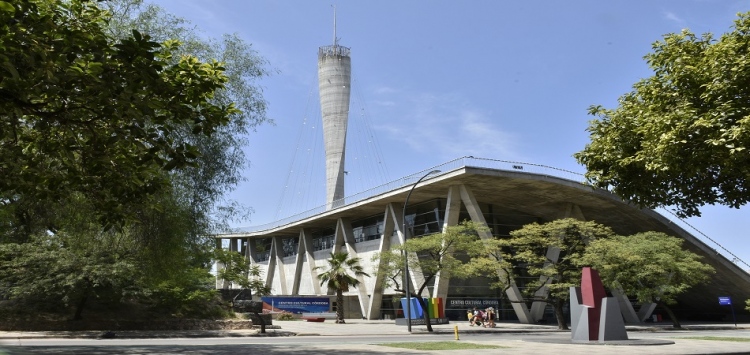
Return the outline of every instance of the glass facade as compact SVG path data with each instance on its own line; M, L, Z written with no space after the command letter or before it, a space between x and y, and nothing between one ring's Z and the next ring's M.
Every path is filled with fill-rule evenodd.
M255 243L255 258L256 262L261 262L268 261L270 257L271 245L272 238L265 238L261 239L255 239L251 240L251 243Z
M380 239L384 228L384 218L382 214L377 215L352 222L352 230L354 235L355 243L359 243L367 241Z
M334 228L327 228L321 230L313 231L312 234L313 251L318 251L323 250L332 249L334 245Z
M299 238L297 237L290 237L281 239L282 243L282 248L283 256L286 257L294 256L298 254Z

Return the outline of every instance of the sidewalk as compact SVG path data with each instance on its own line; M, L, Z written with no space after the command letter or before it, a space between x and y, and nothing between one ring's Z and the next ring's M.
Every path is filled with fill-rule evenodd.
M407 326L395 325L393 320L365 320L352 319L346 320L346 324L337 324L331 320L323 322L308 322L300 320L292 321L278 321L274 320L273 325L266 327L266 334L260 334L260 328L235 330L181 330L159 331L115 331L116 338L190 338L213 337L283 336L325 336L402 335L408 334ZM523 324L515 322L499 322L495 328L485 328L477 326L471 326L461 321L455 321L448 324L433 325L433 333L440 334L448 333L453 334L457 326L459 334L484 333L551 333L569 334L569 331L558 330L556 325ZM0 331L0 339L64 338L101 338L105 331ZM750 338L750 324L738 324L737 328L732 324L694 323L683 325L682 331L721 330L747 330ZM633 325L627 325L626 329L629 334L656 332L674 332L671 323L664 323ZM411 334L423 334L428 333L425 325L413 325ZM750 351L750 342L747 349Z
M682 330L672 330L671 324L662 323L632 326L626 326L629 338L642 340L655 339L674 341L674 344L646 346L635 342L625 345L571 344L569 331L558 331L556 325L533 325L514 323L498 323L496 328L471 327L465 322L458 321L449 324L432 326L437 341L455 341L456 329L462 341L490 344L505 347L502 352L511 352L515 354L535 354L568 351L574 353L599 354L750 354L750 342L739 342L681 339L688 336L700 336L702 331L730 331L736 337L734 330L740 330L741 337L750 338L750 324L739 324L736 329L733 324L684 324ZM408 327L395 325L393 320L347 320L345 324L336 324L332 321L318 322L296 321L274 321L274 325L267 327L266 334L260 334L259 329L214 331L116 331L115 336L119 339L171 338L257 337L314 336L337 337L360 336L409 336ZM7 332L0 332L0 340L44 338L101 338L103 331L59 332ZM393 352L395 349L374 345L360 345L356 347L384 353ZM412 326L412 334L428 334L425 326ZM497 337L471 337L466 335L479 333L497 334ZM458 350L449 352L453 355L469 354L474 352ZM514 333L515 336L502 336Z

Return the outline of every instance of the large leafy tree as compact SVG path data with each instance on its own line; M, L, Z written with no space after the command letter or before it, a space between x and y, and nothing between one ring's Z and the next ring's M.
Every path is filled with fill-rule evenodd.
M215 294L208 271L213 250L207 235L217 228L217 212L234 210L218 205L224 194L240 180L239 172L244 163L241 148L248 130L265 121L265 104L253 81L264 74L264 61L235 35L218 45L187 30L188 24L154 7L148 22L119 22L100 7L116 3L139 5L128 8L136 14L143 10L140 1L22 0L0 3L0 107L0 205L0 236L10 261L30 266L46 264L48 270L57 270L52 266L77 265L104 275L115 265L134 265L138 272L132 273L128 289L102 282L86 294L99 298L107 288L112 300L135 294L166 306L165 310L177 315L205 310ZM13 292L16 298L53 297L74 300L82 297L70 292L85 289L59 277L44 279L44 273L27 273L38 282L55 281L59 287L43 286L50 292ZM33 280L16 281L3 275L4 286L34 285ZM172 29L173 21L185 23L181 31L165 37L163 29ZM51 252L22 245L28 243L59 248L59 252ZM98 242L108 246L104 252L96 248ZM18 250L36 250L40 253L14 253ZM97 257L110 252L115 258ZM72 272L71 278L87 274Z
M663 307L673 322L674 328L680 328L680 324L668 305L676 302L676 296L686 291L691 287L706 281L714 271L712 267L700 261L700 256L682 248L683 239L656 232L646 232L628 236L616 236L611 238L595 240L587 248L579 262L580 266L589 265L598 271L606 287L613 289L621 289L627 294L636 297L640 303L656 303Z
M735 22L733 30L716 39L711 33L697 36L688 30L668 35L653 44L653 52L644 57L655 74L636 83L632 91L620 97L617 108L609 109L593 105L588 112L598 118L589 124L591 142L574 157L588 169L587 177L595 186L612 189L615 194L646 207L673 206L679 216L700 216L699 207L706 204L721 204L737 208L747 203L750 197L750 89L747 84L750 79L750 13L742 13Z
M336 300L337 306L336 310L337 318L336 323L345 323L344 316L344 304L343 293L349 291L351 287L356 287L360 284L358 277L369 276L360 264L360 258L356 257L349 257L348 252L331 253L331 257L327 259L328 267L319 266L315 268L324 271L318 275L321 286L325 286L336 293Z
M495 263L496 259L491 259L478 233L485 232L488 228L483 225L468 221L464 221L454 226L447 227L444 232L431 234L408 239L403 245L395 247L391 250L374 256L379 266L377 272L384 274L384 287L394 287L397 292L406 292L400 287L399 278L403 274L404 266L403 252L407 253L408 257L406 261L412 270L419 270L424 277L423 282L415 287L410 293L426 311L427 307L421 296L427 287L433 283L437 275L446 278L462 279L474 276L479 276L489 263ZM428 331L433 331L427 312L423 312Z
M0 8L0 22L4 28L0 35L0 67L4 74L0 78L0 175L0 196L4 208L13 209L18 219L4 226L20 240L40 230L54 228L54 220L43 220L35 226L28 218L32 212L64 200L72 194L82 194L95 206L102 223L122 225L132 217L129 206L148 202L148 197L170 187L165 172L195 164L199 154L191 142L175 139L173 132L187 126L193 133L208 136L226 123L237 110L233 105L211 101L215 94L228 80L219 61L203 62L192 56L172 57L180 43L173 41L160 44L137 31L115 43L104 31L108 15L91 1L21 0Z
M22 308L28 307L38 311L50 311L61 308L73 308L72 320L79 320L83 318L82 314L89 301L95 298L104 303L117 304L125 297L136 292L141 276L137 261L132 254L123 253L123 248L114 248L114 239L104 234L98 238L101 244L84 248L69 245L73 236L59 235L55 243L50 243L49 239L35 238L30 242L21 244L13 243L0 244L0 279L6 284L5 291L10 298L19 302Z
M229 219L246 217L248 210L234 201L227 201L224 195L245 178L241 174L247 163L243 149L248 145L248 133L259 125L270 121L266 116L266 104L257 81L268 74L267 63L251 46L235 34L226 34L220 38L208 38L187 20L168 13L158 6L138 0L110 0L99 4L111 13L106 31L114 38L126 38L134 29L149 34L156 41L160 42L177 39L182 43L175 53L175 59L182 55L190 55L205 61L216 59L222 62L227 81L212 97L212 102L225 105L232 103L238 110L229 115L229 121L209 136L194 134L188 126L173 132L174 136L191 143L199 153L196 165L176 171L171 180L184 204L192 209L197 235L206 234L206 230L216 231L227 228Z
M614 236L614 232L608 227L599 224L593 221L582 221L570 218L565 218L541 224L536 223L528 224L510 233L511 237L506 241L512 252L508 256L514 263L525 267L512 269L518 271L522 269L532 277L523 290L530 300L546 302L553 306L559 329L568 329L563 312L564 303L569 299L569 288L575 286L580 286L581 270L577 262L586 251L587 244L599 239L604 239ZM547 292L538 292L545 288Z

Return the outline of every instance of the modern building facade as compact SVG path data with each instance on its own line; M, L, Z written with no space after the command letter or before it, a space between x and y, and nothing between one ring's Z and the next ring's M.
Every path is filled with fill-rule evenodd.
M510 232L532 222L543 223L562 218L588 219L611 227L616 234L627 235L649 231L662 232L685 239L685 247L698 254L718 271L711 282L682 296L674 311L686 317L717 318L728 312L717 303L718 296L732 296L738 303L750 298L750 275L700 240L654 211L638 208L606 191L584 184L582 175L545 166L466 157L449 162L353 196L344 196L344 167L351 80L350 49L339 45L336 37L334 20L334 44L318 48L318 70L320 101L324 133L327 195L325 204L318 209L238 233L218 235L217 241L228 240L230 249L241 253L260 268L274 296L328 296L332 292L320 286L317 276L332 253L343 251L360 258L369 277L360 278L360 285L346 294L345 306L348 317L374 319L397 317L399 292L383 286L383 276L372 256L403 243L405 239L438 232L466 220L487 225L490 231L480 238L507 238ZM547 304L525 302L521 292L522 282L505 292L489 288L489 279L451 280L439 274L421 296L444 298L448 317L464 317L464 311L472 306L496 306L500 319L517 319L528 324L545 319ZM419 269L410 268L409 282L413 291L425 281ZM633 311L626 320L635 322L639 317ZM230 286L217 279L217 288ZM427 176L430 170L440 170L440 174ZM644 307L641 319L652 308ZM621 303L628 304L626 296L620 296Z
M362 278L360 286L346 294L346 313L348 317L374 319L397 317L399 306L392 300L401 294L382 286L382 275L376 272L377 264L371 257L376 253L385 251L409 238L436 232L465 220L486 224L492 231L481 238L501 238L509 236L509 232L531 222L543 223L561 218L592 220L610 227L619 235L628 235L648 231L657 231L684 238L684 247L698 254L717 271L710 283L696 288L685 294L674 308L676 313L684 318L703 319L717 319L728 313L728 309L719 305L717 299L722 296L732 296L738 303L750 298L750 275L688 232L654 211L635 207L605 190L593 188L581 182L583 177L574 173L543 166L469 157L465 157L435 167L442 172L428 177L415 186L415 182L426 174L422 172L379 187L357 196L346 197L337 208L324 208L241 233L216 236L230 241L230 248L242 253L261 268L274 295L317 296L332 294L318 283L316 266L325 266L332 252L345 251L360 258L370 277ZM541 321L550 315L546 304L525 302L518 287L510 289L505 293L489 288L487 279L453 280L437 277L422 296L447 298L446 307L448 316L461 317L468 305L480 303L498 305L500 319L515 319L529 323ZM419 270L410 269L410 278L413 291L424 279ZM412 191L403 216L404 205L408 192Z

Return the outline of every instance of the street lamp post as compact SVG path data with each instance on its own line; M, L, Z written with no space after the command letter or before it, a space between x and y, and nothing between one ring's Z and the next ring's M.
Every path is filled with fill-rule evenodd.
M411 324L411 307L410 286L410 282L408 260L408 254L405 247L403 251L404 253L404 288L406 295L406 312L408 333L412 331ZM408 193L403 207L402 218L402 231L404 239L404 246L407 240L406 225L406 220L405 215L408 202L410 196L413 191L420 182L427 177L432 174L440 173L440 170L432 170L416 181Z

